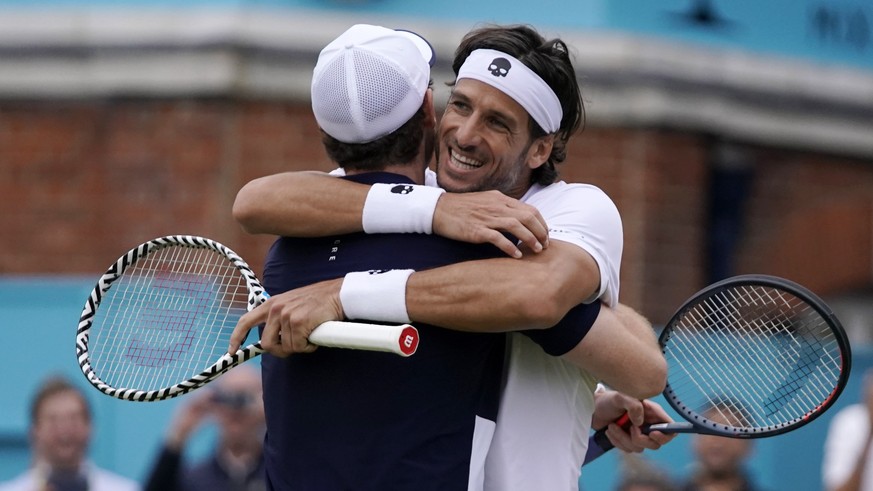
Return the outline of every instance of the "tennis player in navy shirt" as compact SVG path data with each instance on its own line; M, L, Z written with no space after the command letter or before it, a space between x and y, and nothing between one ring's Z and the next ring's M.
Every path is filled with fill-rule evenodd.
M460 490L482 488L484 463L496 417L504 359L504 334L459 332L417 323L421 341L416 355L406 358L387 353L324 348L285 358L264 354L262 364L267 429L265 455L268 488L276 490ZM327 46L320 54L312 82L313 111L324 134L324 145L331 158L346 171L345 179L369 184L389 183L396 194L410 193L409 184L422 184L434 137L435 120L429 76L434 53L427 41L413 33L357 24ZM263 276L265 288L272 295L356 271L398 276L463 260L495 257L499 249L489 244L469 244L424 234L352 234L318 238L279 238L268 252ZM578 344L600 311L600 302L574 308L557 327L529 333L548 352L559 354ZM441 191L434 189L432 199L438 199Z

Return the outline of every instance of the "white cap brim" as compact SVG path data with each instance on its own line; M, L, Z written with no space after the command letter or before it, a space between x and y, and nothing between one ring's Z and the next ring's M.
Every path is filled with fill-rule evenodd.
M427 61L429 66L433 67L435 60L435 52L432 45L424 38L415 32L404 29L395 29L396 32L402 35L410 40L414 43L421 53L423 58Z

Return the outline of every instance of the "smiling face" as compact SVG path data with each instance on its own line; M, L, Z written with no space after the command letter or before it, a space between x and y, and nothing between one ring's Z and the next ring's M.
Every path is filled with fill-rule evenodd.
M41 404L31 428L32 443L38 459L56 469L75 471L84 459L90 438L91 428L90 416L81 395L72 390L65 390L47 397Z
M451 192L466 192L496 189L511 197L520 198L530 186L532 171L546 162L552 147L552 135L531 140L529 128L530 120L526 111L514 100L499 90L487 84L471 79L461 79L456 83L439 126L436 165L437 178L440 186Z

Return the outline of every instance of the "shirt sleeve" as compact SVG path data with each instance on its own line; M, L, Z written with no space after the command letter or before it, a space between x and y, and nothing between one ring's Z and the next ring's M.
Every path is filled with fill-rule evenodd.
M553 356L562 356L576 346L589 332L601 309L601 302L595 302L588 304L580 304L571 309L558 324L548 329L530 330L521 332L543 348L546 353Z
M601 190L595 186L583 184L570 184L559 182L545 187L535 185L521 200L538 208L548 225L550 240L559 240L576 245L591 255L597 264L600 272L600 284L597 292L585 301L587 304L599 299L612 308L618 301L620 285L619 281L620 265L623 246L623 234L621 218L617 208L611 199Z

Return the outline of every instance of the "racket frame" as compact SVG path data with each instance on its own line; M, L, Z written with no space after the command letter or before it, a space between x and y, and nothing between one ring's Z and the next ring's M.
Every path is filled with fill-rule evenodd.
M842 325L828 306L816 295L805 287L786 279L774 276L758 274L748 274L730 277L710 285L696 293L679 307L662 330L657 341L666 355L666 345L672 334L672 327L686 312L699 305L700 298L711 296L719 292L739 285L772 287L789 293L803 301L817 312L831 327L836 341L840 347L841 365L840 375L833 390L824 401L800 418L762 430L741 429L722 423L711 421L685 405L679 400L669 383L669 368L667 385L662 393L668 403L685 421L644 425L641 429L646 435L652 431L661 431L668 434L688 433L705 434L731 438L748 439L769 437L797 429L813 421L834 404L845 387L850 376L852 356L848 338ZM606 435L606 428L597 431L589 437L589 443L583 466L595 460L614 447ZM627 431L630 426L629 416L625 414L614 422Z
M710 297L722 291L741 286L759 286L768 287L784 291L803 301L820 315L830 325L840 349L841 365L839 378L832 392L818 405L794 420L762 428L739 428L709 419L682 403L671 386L669 380L662 394L670 406L689 423L667 423L649 426L648 431L663 430L670 433L699 433L734 438L760 438L773 436L793 430L810 423L832 406L839 396L847 383L851 369L851 348L844 328L830 308L815 294L806 288L792 281L774 276L759 274L748 274L731 277L712 284L693 295L674 313L659 336L659 343L665 355L668 351L667 347L673 332L672 326L690 310L699 306L701 299Z
M119 279L128 268L138 261L159 250L173 245L210 249L224 256L231 264L237 268L244 279L248 290L248 300L247 307L249 311L266 300L268 296L251 268L242 258L229 248L218 242L207 238L189 235L170 235L150 240L130 250L113 263L101 277L87 299L80 317L76 334L76 354L79 366L87 380L97 389L105 394L122 400L148 402L172 398L187 393L208 383L230 369L264 352L259 341L241 348L236 353L223 355L214 364L189 379L168 387L155 390L144 390L111 386L101 379L91 366L89 351L90 331L98 308L103 297L115 281Z

